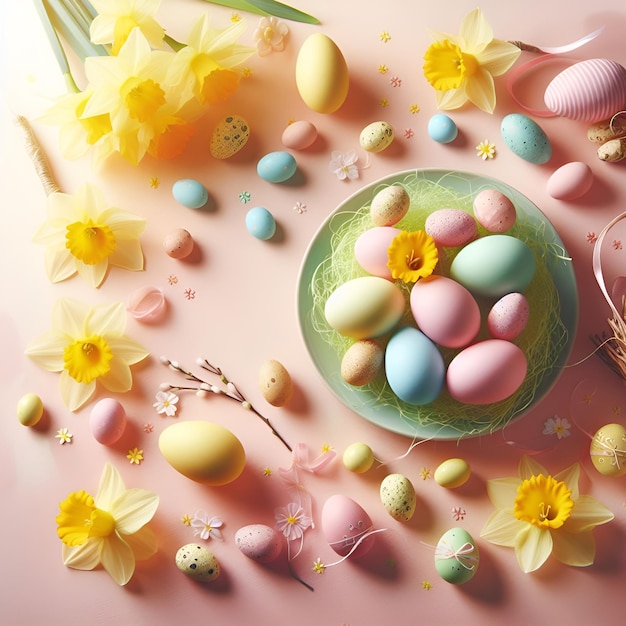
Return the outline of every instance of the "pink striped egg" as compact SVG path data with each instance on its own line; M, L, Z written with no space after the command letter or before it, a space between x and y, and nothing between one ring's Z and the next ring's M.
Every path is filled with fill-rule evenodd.
M592 123L607 119L626 106L626 69L618 63L607 59L591 59L576 63L561 72L549 83L544 94L544 101L548 109L559 116Z

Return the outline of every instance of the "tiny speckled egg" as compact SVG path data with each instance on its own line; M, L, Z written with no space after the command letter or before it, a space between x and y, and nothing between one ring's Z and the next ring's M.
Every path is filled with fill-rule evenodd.
M408 478L398 473L394 473L386 476L382 481L380 487L380 498L383 506L390 516L399 521L409 521L412 517L416 508L416 493L413 485Z
M274 359L270 359L263 364L259 371L259 387L266 401L273 406L280 407L285 405L293 395L293 384L292 379L289 373L282 363Z
M442 487L451 489L459 487L466 483L469 478L471 473L469 464L465 460L458 458L452 458L444 461L439 465L435 471L434 476L435 481Z
M458 129L454 121L450 117L442 113L431 117L428 123L427 130L429 137L435 141L441 143L449 143L455 140L458 134Z
M232 115L224 118L217 124L213 131L210 142L210 151L213 157L219 159L226 159L232 157L243 148L249 139L250 131L249 126L246 120L240 116Z
M235 542L240 551L249 558L260 563L268 563L276 559L281 552L283 544L283 538L275 529L263 524L253 524L242 527L235 533Z
M367 152L377 153L386 149L393 141L395 136L393 127L389 123L382 121L377 121L368 125L361 131L359 139L360 146Z
M370 550L374 543L375 535L365 536L374 529L371 519L362 506L352 499L344 495L336 494L328 498L323 505L321 516L321 526L323 534L330 546L338 555L345 556L352 551L355 545L360 542L352 554L357 557L362 556Z
M90 425L93 436L100 443L104 445L111 445L117 442L122 436L126 428L127 418L125 410L119 401L112 398L103 398L96 403L91 410L90 417Z
M318 134L317 128L313 123L303 120L292 122L283 131L281 139L284 146L290 149L297 150L303 150L309 147L316 141Z
M457 209L438 209L429 214L426 219L424 229L434 240L437 246L446 247L457 247L465 245L477 237L477 224L473 217L465 211Z
M487 189L482 191L474 198L473 205L474 214L478 222L488 231L492 233L504 233L513 227L516 221L517 216L515 207L509 198L500 191L492 189Z
M388 249L393 239L403 231L394 227L384 226L371 228L365 231L357 238L354 248L355 257L360 266L371 275L377 276L388 280L392 280L392 272L388 265L389 256Z
M208 190L199 182L192 179L182 179L175 182L172 187L172 192L174 199L184 206L194 209L203 207L208 202Z
M554 198L564 200L573 200L581 197L589 191L593 183L593 173L590 167L585 163L579 161L575 161L566 164L558 168L550 177L547 183L546 189L548 194Z
M343 380L349 384L355 386L363 386L373 381L382 373L384 364L384 349L378 342L368 339L363 339L352 344L346 351L342 359L340 369Z
M40 397L33 393L28 393L22 396L18 402L16 411L19 422L23 425L28 427L35 426L40 421L44 411L43 403Z
M276 151L267 154L260 159L257 164L257 172L260 178L268 182L275 183L281 183L290 179L295 173L297 169L297 164L295 158L290 153L283 151Z
M518 292L505 295L494 304L490 310L487 317L487 327L490 334L493 338L507 340L511 341L520 335L526 326L530 315L529 303L524 295Z
M504 141L508 148L515 154L521 158L531 163L538 164L544 164L550 160L552 153L552 148L548 137L538 124L528 117L522 114L512 113L504 117L501 123L501 134Z
M163 247L167 255L175 259L183 259L189 256L193 250L194 246L194 239L186 229L180 228L169 233L163 240Z
M246 227L249 233L256 238L262 240L268 240L272 238L276 231L276 222L271 212L267 209L263 207L253 207L246 213L245 220Z
M215 580L220 575L220 567L217 559L211 552L201 545L191 543L183 546L177 551L175 559L177 569L195 581L210 582Z
M370 215L373 222L376 226L392 226L400 221L407 213L410 207L410 198L406 190L401 185L391 185L378 191L372 200L370 208Z
M452 528L442 535L435 550L435 569L442 579L450 583L459 585L468 582L475 574L479 565L479 551L473 538L468 532L461 528Z
M350 471L356 473L365 473L371 468L375 460L373 451L369 445L361 442L357 442L349 445L344 451L342 459L344 466Z
M611 423L600 428L595 434L590 445L590 454L592 463L599 473L605 476L618 477L626 474L626 429L623 425L616 423Z

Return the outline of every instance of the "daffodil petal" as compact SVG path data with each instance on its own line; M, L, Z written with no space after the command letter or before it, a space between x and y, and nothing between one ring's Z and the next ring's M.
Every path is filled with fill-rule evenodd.
M135 558L132 550L128 544L119 537L116 533L113 533L104 540L101 556L101 561L104 568L118 585L126 585L134 573L135 567Z
M493 76L499 76L507 72L519 57L521 53L521 49L514 45L498 39L494 39L485 49L475 55L477 60L481 66Z
M54 303L52 311L52 328L62 330L68 337L78 337L83 335L84 331L83 323L89 311L89 306L81 301L70 298L61 298Z
M124 393L128 391L132 388L132 374L127 363L121 359L114 356L109 364L110 368L109 371L98 379L106 389L114 393Z
M64 368L63 353L64 349L67 344L67 337L59 332L53 331L48 331L32 342L25 351L25 354L45 370L53 372L61 372Z
M614 515L612 511L607 508L593 497L588 495L581 495L576 500L570 517L566 523L565 530L569 533L580 533L592 529L596 526L606 523L614 519Z
M435 91L438 108L442 110L452 110L460 108L468 101L468 97L463 87L457 89L445 91L446 92L439 91Z
M94 502L97 507L108 512L112 512L112 508L114 503L126 490L123 480L118 470L110 463L106 463L101 476L97 493Z
M116 527L119 532L124 535L131 535L136 532L151 520L158 507L159 497L152 492L141 489L130 489L123 492L119 498L114 502L111 512L116 520Z
M76 274L77 270L75 259L67 249L55 249L50 247L45 250L44 257L44 266L49 280L53 283L60 282Z
M560 472L554 476L555 480L564 482L569 490L571 491L571 497L575 502L579 497L579 489L578 485L580 473L580 465L576 463Z
M482 50L493 38L493 30L485 18L480 8L476 8L464 17L461 23L459 35L465 42L464 50L472 54Z
M554 543L552 552L553 556L561 562L568 565L582 567L591 565L594 561L596 549L596 545L591 531L573 534L565 532L554 533L553 538Z
M533 458L524 454L520 460L518 472L521 479L523 480L527 480L534 476L541 474L548 476L549 474L543 466Z
M108 258L109 264L131 271L139 271L143 270L144 264L144 257L140 242L137 240L119 241L118 239L116 250Z
M107 336L106 340L114 355L113 361L122 360L128 365L132 365L141 361L147 357L149 353L143 346L125 336Z
M548 530L544 530L530 524L525 524L517 535L515 545L515 550L520 568L526 573L534 571L541 567L550 555L552 551L553 543L551 534Z
M102 283L106 275L109 263L107 258L97 264L86 264L80 261L75 261L75 268L82 279L92 287L95 288L99 287Z
M517 495L517 491L521 483L520 478L504 478L502 479L493 479L487 481L487 492L492 502L497 509L504 509L511 508L514 501Z
M104 337L108 335L120 335L124 332L126 325L126 315L124 305L118 301L114 303L97 306L92 309L88 319L88 332L100 335Z
M67 370L63 370L60 375L59 386L60 393L63 401L70 411L75 411L82 407L92 396L95 392L96 388L96 384L95 380L88 383L79 383L70 376Z
M98 220L107 224L112 230L117 238L128 239L136 238L144 232L146 225L146 220L140 217L119 209L113 208L109 208L98 214Z
M72 546L62 545L62 558L64 565L71 568L81 570L92 570L100 564L101 560L101 550L103 541L102 538L95 537L87 540L84 544L77 546Z
M493 113L496 103L496 97L494 81L492 75L481 67L478 67L475 73L465 86L465 91L468 98L472 103L482 110L488 113Z
M524 524L515 518L511 511L501 510L497 510L489 517L482 530L480 536L486 540L497 545L509 547L515 547L517 535L524 529Z
M124 538L133 551L136 560L144 560L149 558L155 554L158 550L157 539L155 534L150 527L145 526L132 535L125 535Z

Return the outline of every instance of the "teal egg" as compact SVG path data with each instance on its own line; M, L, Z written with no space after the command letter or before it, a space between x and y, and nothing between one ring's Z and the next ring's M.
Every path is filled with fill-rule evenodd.
M489 235L475 240L462 248L453 261L450 268L450 276L475 295L496 298L500 298L508 293L521 292L530 284L536 269L536 261L530 248L521 240L509 235Z
M552 148L548 137L538 124L528 117L521 114L513 113L504 117L501 123L501 134L504 141L508 148L515 154L521 158L531 163L538 164L544 164L550 160L552 153Z
M260 178L271 183L280 183L288 180L296 173L297 165L295 158L290 153L283 151L275 151L267 154L258 161L257 168L257 172Z
M276 223L274 218L270 211L263 207L255 207L250 209L246 215L245 221L248 232L255 237L262 240L267 240L272 238L276 231Z
M461 528L452 528L442 535L437 545L435 553L435 568L438 574L447 582L459 585L468 582L476 573L479 563L479 552L474 540L468 532Z
M172 189L172 193L176 201L186 207L194 209L203 207L208 202L208 190L199 182L192 179L180 179L173 184Z

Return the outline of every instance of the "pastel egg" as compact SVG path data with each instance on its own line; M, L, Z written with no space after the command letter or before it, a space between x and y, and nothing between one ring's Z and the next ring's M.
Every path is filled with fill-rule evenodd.
M598 472L605 476L618 477L626 474L626 429L623 425L616 423L612 423L604 426L597 430L590 445L590 454L592 463Z
M127 422L127 418L125 410L119 401L112 398L103 398L96 403L93 407L90 414L90 425L93 436L100 443L104 445L111 445L117 442L122 436L125 430Z
M341 556L346 556L354 549L353 556L361 557L373 547L375 535L368 535L374 528L370 517L360 504L347 496L340 494L329 496L323 506L321 516L321 526L323 534L332 549Z
M179 228L167 234L163 241L163 247L167 255L176 259L183 259L189 256L193 250L194 246L194 240L190 233L185 229Z
M512 113L504 117L501 123L501 135L508 148L520 158L534 164L544 164L550 160L552 153L552 148L549 139L541 127L533 120L523 114Z
M301 46L297 56L295 70L295 77L297 89L304 103L312 110L319 113L328 114L337 111L345 101L349 90L349 76L347 64L341 51L333 40L323 33L314 33L306 38Z
M465 211L458 209L443 209L439 209L430 213L426 219L424 229L434 240L437 246L444 247L457 247L465 245L477 237L477 224L473 217Z
M378 342L368 339L362 339L352 344L346 351L342 359L340 369L341 375L344 381L353 386L363 386L373 381L382 373L384 365L384 349Z
M318 134L316 126L312 123L308 121L300 120L292 123L287 126L283 132L281 140L284 146L290 149L297 150L303 150L309 147L316 141Z
M210 582L215 580L220 575L220 566L218 560L211 552L201 545L191 543L183 546L177 551L175 559L177 569L193 580L204 582Z
M454 121L448 116L446 114L440 113L431 117L428 123L427 130L429 137L435 141L441 143L449 143L455 140L458 134L458 129Z
M161 288L148 286L144 286L138 288L129 294L125 303L125 308L132 317L138 321L146 323L158 322L162 317L167 307L165 295Z
M465 460L458 458L452 458L444 461L439 465L435 471L434 476L435 481L441 486L445 488L451 489L459 487L466 483L469 478L471 473L469 464Z
M393 227L382 226L368 229L357 238L354 249L355 257L360 266L369 274L390 280L392 279L392 272L388 265L389 258L388 249L392 241L402 231Z
M469 346L457 354L448 365L446 377L447 389L451 397L464 404L477 405L496 403L513 395L523 383L527 372L527 360L522 350L516 345L508 341L497 339L488 339Z
M413 517L416 507L416 493L413 485L408 478L398 473L394 473L386 476L382 481L380 487L380 498L384 508L390 516L399 521L408 521Z
M17 404L17 418L22 425L29 427L35 426L42 418L44 411L43 403L40 397L33 393L27 393L21 397Z
M517 292L505 295L494 304L490 310L487 317L487 327L490 334L493 338L507 340L511 341L519 336L523 331L527 324L530 314L529 304L526 298L523 294Z
M611 139L600 146L597 151L597 155L600 160L606 162L618 162L626 158L626 137L621 137L619 138Z
M253 207L246 213L245 220L246 227L249 233L256 238L262 240L268 240L272 238L276 232L276 224L275 219L270 211L264 207Z
M410 207L410 198L405 188L399 185L391 185L378 191L372 200L370 207L370 213L373 223L377 226L392 226L399 222L407 213Z
M534 255L526 243L512 236L495 234L479 238L462 248L452 262L450 268L450 276L476 295L499 298L508 293L521 292L528 286L534 277L536 266Z
M349 445L345 450L342 457L343 465L350 471L356 473L365 473L371 468L375 460L373 451L369 445L361 442L357 442Z
M546 189L548 194L554 198L564 200L571 200L579 198L588 192L592 185L594 179L592 170L587 164L579 161L575 161L566 164L558 168L549 178Z
M403 292L393 283L377 276L366 276L353 279L342 284L331 293L325 305L325 317L330 326L342 335L358 339L373 338L384 334L391 330L399 321L404 313L406 304Z
M172 187L172 194L176 201L189 208L196 209L205 206L208 200L208 191L201 183L193 179L180 179L175 182Z
M292 379L288 371L283 364L274 359L270 359L261 366L259 373L259 387L266 401L273 406L280 407L285 405L293 395L293 384Z
M433 402L439 395L443 387L445 376L445 367L443 357L433 342L422 332L410 326L404 326L395 332L391 337L386 347L385 356L385 370L389 386L400 399L412 405L424 405Z
M393 128L389 123L382 121L376 121L368 125L361 131L359 139L360 146L367 152L377 153L386 149L393 142L395 134Z
M232 157L244 147L248 140L250 135L250 131L248 123L243 117L236 115L229 115L222 119L213 130L210 142L210 151L213 157L219 159L226 159Z
M434 560L437 573L447 582L457 585L467 583L475 575L479 565L480 558L476 543L470 534L462 528L452 528L442 535L436 547Z
M459 283L445 276L437 275L431 275L416 282L411 289L410 298L411 311L419 329L434 342L442 346L452 348L459 348L468 344L476 337L480 328L481 319L480 310L478 304L470 292Z
M587 135L588 139L593 142L599 144L603 144L608 141L615 138L621 137L626 135L626 120L619 116L597 122L588 128Z
M268 182L275 183L281 183L290 179L295 173L297 169L297 164L295 158L290 153L283 151L276 151L267 154L260 159L257 164L257 172L260 178Z
M485 229L491 233L503 233L509 230L514 226L517 216L515 207L511 201L506 195L499 191L494 189L486 189L477 194L473 202L473 209L476 219Z
M185 421L173 424L165 428L160 435L158 445L163 456L174 469L191 480L211 486L225 485L235 480L242 472L245 466L245 452L241 443L234 434L221 425L205 421Z
M263 524L252 524L240 528L235 534L235 542L240 551L249 558L260 563L268 563L275 560L281 552L284 541L281 535L273 528Z

